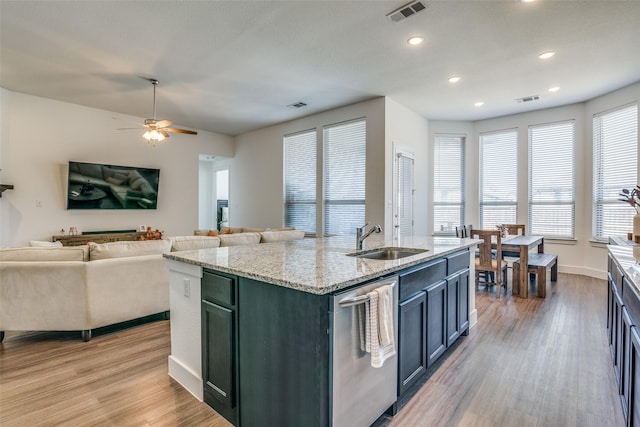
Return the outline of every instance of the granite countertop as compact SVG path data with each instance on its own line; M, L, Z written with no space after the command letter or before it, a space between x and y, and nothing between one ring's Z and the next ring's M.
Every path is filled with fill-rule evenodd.
M165 258L303 291L316 294L326 294L418 264L467 248L477 245L479 240L438 237L423 237L415 236L402 239L400 243L387 242L382 236L374 235L365 240L364 251L390 246L406 248L427 249L426 252L395 260L377 260L353 257L346 254L355 252L355 237L307 238L295 241L235 246L219 248L174 252L164 254Z
M625 246L609 245L608 248L611 254L620 265L624 271L625 276L628 278L631 283L640 294L640 246Z

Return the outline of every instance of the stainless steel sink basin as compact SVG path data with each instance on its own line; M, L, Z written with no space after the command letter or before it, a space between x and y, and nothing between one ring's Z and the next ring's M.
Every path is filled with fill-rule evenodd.
M347 254L347 256L370 259L381 260L394 260L426 252L429 250L423 249L408 248L388 247L384 248L379 248L371 250L355 252Z

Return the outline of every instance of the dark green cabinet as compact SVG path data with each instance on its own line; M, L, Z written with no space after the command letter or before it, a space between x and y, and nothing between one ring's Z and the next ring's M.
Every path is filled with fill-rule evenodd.
M427 374L428 370L462 334L467 334L469 326L469 251L465 250L405 270L399 273L399 335L398 352L399 362L398 373L399 377L398 395L402 396L416 383Z
M398 350L399 358L399 377L398 392L400 396L405 393L426 371L426 301L426 293L421 291L399 303L399 346Z
M608 340L611 352L612 362L622 409L628 426L640 426L640 337L638 333L637 323L640 319L640 296L638 291L619 264L609 254L608 273L607 316Z
M637 328L635 326L631 328L630 339L628 365L629 378L628 389L627 425L631 427L640 427L640 336Z
M446 280L442 280L428 287L426 291L427 297L427 326L426 330L427 352L427 367L431 367L439 357L443 355L448 345L447 341L447 284Z
M238 371L237 367L238 353L237 309L236 305L237 285L237 278L216 274L204 271L201 288L202 294L201 308L202 328L202 369L204 393L204 401L233 424L238 424Z

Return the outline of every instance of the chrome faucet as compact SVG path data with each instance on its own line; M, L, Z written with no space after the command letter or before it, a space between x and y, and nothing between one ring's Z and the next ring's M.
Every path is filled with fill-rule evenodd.
M366 238L374 232L379 233L382 231L381 226L377 224L372 227L366 232L364 231L369 223L366 223L364 226L356 228L356 236L357 240L356 245L356 249L360 250L363 249L363 243Z

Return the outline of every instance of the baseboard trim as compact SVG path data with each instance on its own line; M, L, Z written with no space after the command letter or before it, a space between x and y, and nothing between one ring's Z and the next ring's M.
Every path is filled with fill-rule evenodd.
M200 401L203 402L203 385L202 378L194 372L188 367L184 365L178 360L169 355L168 360L168 374Z
M478 319L477 309L475 309L469 313L469 328L470 328L474 327L477 323Z
M607 272L598 269L586 267L578 266L572 266L562 265L558 264L558 273L564 273L573 274L586 276L598 279L607 280Z

